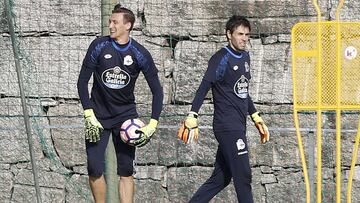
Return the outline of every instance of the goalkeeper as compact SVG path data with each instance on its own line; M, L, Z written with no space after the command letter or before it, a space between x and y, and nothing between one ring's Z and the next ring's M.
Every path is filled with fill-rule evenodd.
M249 152L246 135L246 121L247 115L251 115L251 117L259 131L261 136L260 142L265 144L269 139L269 131L256 109L248 91L251 77L250 72L250 58L249 53L245 50L251 30L249 21L245 18L240 16L232 16L228 21L226 25L226 36L228 40L228 45L215 53L209 61L207 70L197 91L190 111L178 133L178 137L186 143L198 140L198 112L208 91L212 89L214 105L213 132L219 144L217 151L214 170L211 176L198 190L191 199L190 202L195 203L200 203L209 202L212 198L229 184L232 177L237 195L238 202L243 203L252 203L253 199L251 185L252 178L248 152Z
M86 147L89 181L90 187L96 203L105 202L106 196L106 185L103 173L105 166L105 162L104 157L109 138L111 133L116 153L117 161L117 173L120 177L119 186L120 202L128 203L133 202L134 195L133 164L135 156L135 147L126 144L121 141L119 134L121 125L125 120L138 117L135 101L134 92L135 83L141 71L143 73L152 93L152 114L149 124L138 130L143 134L142 140L131 143L137 146L143 146L149 141L156 129L158 121L162 108L163 93L158 75L158 71L150 54L146 49L135 40L131 38L129 34L133 27L135 21L135 17L132 11L117 4L114 8L109 20L109 24L110 36L99 37L90 44L83 62L77 83L79 96L84 110ZM88 85L91 76L93 76L93 86L91 90L91 96L89 96Z

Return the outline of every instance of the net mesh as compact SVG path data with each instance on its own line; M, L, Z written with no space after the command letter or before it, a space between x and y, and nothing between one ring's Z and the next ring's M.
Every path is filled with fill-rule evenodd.
M337 105L337 96L339 93L339 103L340 108L355 109L359 109L359 82L359 71L356 70L359 65L359 57L356 57L359 46L359 40L358 31L360 27L359 23L346 23L324 22L322 23L299 23L293 32L293 37L294 71L295 69L294 77L296 92L295 99L300 108L303 107L314 108L318 105L322 106L326 109L335 109ZM338 30L342 30L338 40L337 37ZM337 73L339 73L339 84L337 84ZM317 103L319 96L321 96L321 102ZM320 43L313 43L318 41L318 35ZM337 40L341 41L338 46ZM321 84L321 88L317 87ZM321 95L320 94L319 89L321 90Z
M282 202L298 202L304 199L305 192L292 119L292 91L290 31L295 22L314 19L315 11L308 2L304 4L299 1L228 1L202 0L168 1L164 0L128 1L120 2L135 12L137 19L131 36L150 51L158 68L165 95L163 110L156 135L148 146L137 151L135 181L137 190L135 202L186 202L203 182L211 175L217 144L212 132L212 99L209 91L200 112L200 144L186 146L176 138L176 132L181 121L187 113L211 55L227 44L223 29L226 21L233 14L246 14L252 24L250 53L252 60L252 78L250 92L255 103L271 131L273 142L260 147L258 133L249 119L248 135L253 173L253 192L256 202ZM0 19L0 134L1 138L0 145L0 198L8 202L36 202L28 142L24 126L18 82L12 49L13 42L20 55L20 61L23 74L26 105L29 110L30 120L41 193L43 202L94 202L88 184L82 119L83 111L77 94L76 83L82 61L91 41L101 35L101 7L111 11L112 5L99 0L77 1L24 0L11 2L12 17L15 23L16 41L11 42L5 18ZM317 31L306 25L298 31L300 37L296 44L296 51L305 55L296 59L300 78L297 92L299 105L316 105L316 72L311 69L317 62L311 55L317 45L312 42ZM327 144L323 149L329 156L324 157L324 164L327 175L324 179L324 202L334 202L334 159L334 114L325 112L323 116ZM351 61L343 61L347 66L342 92L344 105L358 105L360 89L356 80L358 62L357 58ZM151 116L151 93L141 75L137 82L136 93L139 114L146 122ZM311 147L315 115L311 113L303 113L301 121L306 147L307 157L311 157ZM348 112L344 116L344 128L349 131L344 137L344 153L350 152L357 114ZM331 42L334 25L324 24L324 37L329 40L324 55L328 66L333 65L334 46ZM356 24L344 28L342 49L357 41ZM234 187L230 186L216 196L211 202L237 202ZM329 93L336 90L331 77L333 70L329 68L323 85ZM344 169L348 168L350 160L344 157ZM5 11L2 0L0 11ZM117 202L113 196L108 202ZM353 8L358 10L359 5L355 4ZM325 93L323 101L329 97ZM335 101L327 101L331 106Z

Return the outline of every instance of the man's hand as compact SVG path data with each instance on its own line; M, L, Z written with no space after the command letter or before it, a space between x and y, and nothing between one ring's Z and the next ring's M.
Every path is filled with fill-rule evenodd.
M193 141L197 142L198 140L198 133L199 135L198 128L198 118L197 120L198 114L195 112L190 111L188 115L180 128L178 132L178 138L184 141L186 143L184 144L192 143Z
M100 135L103 128L101 124L97 119L94 114L93 109L87 109L84 111L85 125L85 139L88 140L90 141L88 142L96 142L100 140Z
M259 132L261 136L261 144L263 144L269 141L270 135L268 128L264 123L263 119L260 117L259 112L256 112L251 115L251 118Z
M145 145L149 142L153 135L155 131L158 124L158 121L154 119L150 119L149 124L148 124L134 132L143 134L139 140L131 141L129 142L132 144L137 147L141 147Z

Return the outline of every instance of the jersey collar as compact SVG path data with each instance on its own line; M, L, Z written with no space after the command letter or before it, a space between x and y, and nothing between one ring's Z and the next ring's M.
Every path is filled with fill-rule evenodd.
M128 49L131 45L132 40L133 39L129 38L129 42L125 44L121 44L117 43L114 39L111 39L111 42L114 48L117 50L122 52L128 50Z
M228 45L229 46L224 47L230 54L236 58L240 59L241 58L243 57L243 53L241 52L237 52Z

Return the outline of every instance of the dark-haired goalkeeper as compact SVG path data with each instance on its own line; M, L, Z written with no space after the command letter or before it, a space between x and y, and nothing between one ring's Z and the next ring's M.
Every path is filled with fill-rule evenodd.
M251 78L250 71L250 58L248 52L244 50L249 39L250 29L250 23L246 18L239 16L232 16L228 21L226 25L226 34L229 44L215 53L209 61L207 70L197 91L190 111L178 133L178 137L186 143L198 140L198 112L202 104L207 93L211 88L213 96L214 106L213 131L219 144L216 156L214 171L211 176L198 190L191 199L190 202L195 203L207 203L233 180L239 203L252 203L253 199L251 185L251 169L249 161L249 153L246 135L246 123L247 115L250 115L261 135L261 143L266 143L269 139L269 131L256 109L252 100L249 94L249 83Z
M101 37L94 40L89 47L83 62L78 81L78 90L81 102L84 110L86 147L89 179L89 183L96 203L105 203L106 195L106 185L104 177L105 162L104 157L106 147L111 133L116 153L117 161L117 173L120 177L119 186L120 202L125 203L129 203L133 202L134 190L134 184L133 175L134 171L133 164L135 156L135 147L126 144L121 141L119 134L121 124L128 119L138 117L135 101L134 92L135 83L140 72L143 73L152 93L152 111L151 118L148 124L139 130L143 135L141 140L131 143L137 146L143 146L149 141L156 129L162 108L163 92L158 76L158 71L149 52L141 45L129 36L129 32L132 30L135 20L134 13L118 4L114 8L110 17L109 22L110 36ZM93 76L93 85L90 97L88 91L88 83L91 76Z

